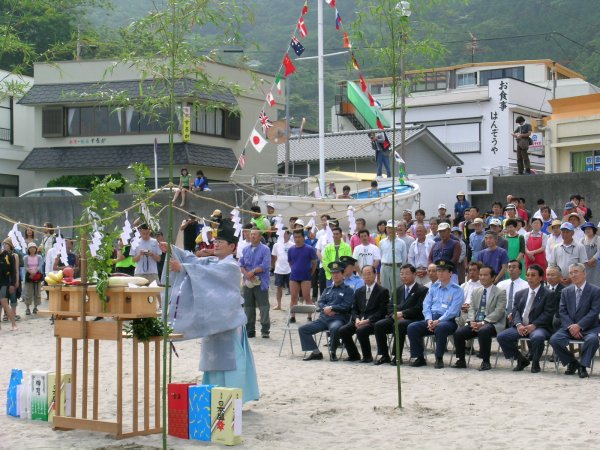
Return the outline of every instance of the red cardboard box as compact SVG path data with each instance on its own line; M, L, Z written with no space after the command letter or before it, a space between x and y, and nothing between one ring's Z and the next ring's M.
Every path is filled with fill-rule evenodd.
M185 439L189 439L189 426L188 403L188 392L189 386L194 384L173 383L168 385L168 433L169 435Z

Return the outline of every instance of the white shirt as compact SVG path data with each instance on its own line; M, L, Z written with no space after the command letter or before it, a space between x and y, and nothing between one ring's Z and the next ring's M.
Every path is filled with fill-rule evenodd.
M376 245L372 244L364 245L360 244L355 247L353 254L353 258L357 260L357 264L361 270L366 265L373 265L374 261L381 261L381 254L380 250Z
M472 295L474 290L480 287L482 287L481 283L479 280L475 281L469 280L464 283L460 286L463 290L464 294L464 303L468 304L472 303L471 302Z
M546 258L548 262L550 259L551 254L553 250L556 246L561 244L563 240L562 235L554 236L556 235L550 234L546 242Z
M271 254L276 257L274 272L276 274L287 274L291 273L291 268L288 261L288 252L289 248L295 245L290 239L286 242L276 242L273 246L272 252Z
M429 254L434 244L434 241L426 238L422 243L416 240L411 244L408 253L408 262L416 268L425 268L429 265L428 258Z
M251 244L251 242L246 240L240 240L237 247L236 253L236 257L238 260L241 259L243 253L244 248Z
M509 301L510 287L512 282L514 281L513 300L516 293L520 291L525 289L529 289L529 285L524 279L518 278L515 280L507 279L499 282L497 285L498 288L503 290L506 292L507 300L507 306ZM513 305L514 307L514 302Z

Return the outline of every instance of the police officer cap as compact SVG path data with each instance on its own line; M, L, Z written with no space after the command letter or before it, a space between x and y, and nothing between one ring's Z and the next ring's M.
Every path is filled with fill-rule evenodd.
M345 267L346 267L345 264L339 261L334 261L330 263L329 263L328 267L330 271L330 272L334 273L335 272L340 272L344 271Z
M439 260L435 263L438 269L445 269L449 271L453 271L454 269L454 265L451 261L441 259L443 260Z
M352 264L353 265L357 263L357 260L350 256L341 256L340 258L340 262L344 263L346 265Z

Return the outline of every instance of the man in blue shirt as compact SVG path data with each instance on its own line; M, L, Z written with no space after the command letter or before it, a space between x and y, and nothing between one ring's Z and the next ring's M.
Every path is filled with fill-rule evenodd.
M457 328L455 318L459 316L461 307L464 302L464 294L460 286L450 281L455 267L452 262L447 260L436 261L438 281L431 286L423 303L423 315L425 320L413 322L408 326L407 333L410 343L411 358L416 358L409 366L414 367L426 366L424 355L423 337L429 335L435 335L435 363L434 368L439 369L444 367L443 358L447 343L447 337L455 332Z
M343 273L344 277L344 283L352 288L354 292L361 287L365 285L364 280L360 276L355 273L355 271L357 260L350 256L341 256L340 260L346 267Z
M261 230L254 228L250 232L251 244L244 248L241 258L239 262L244 279L243 298L244 296L244 308L248 321L246 326L248 337L251 338L255 337L256 308L258 307L260 312L261 330L261 334L263 338L269 338L270 331L269 300L268 295L270 280L270 273L271 253L268 247L261 242L262 238Z
M305 352L312 352L302 360L306 361L323 359L323 356L314 339L313 334L324 331L330 331L330 344L329 348L331 361L339 361L336 352L339 341L339 328L348 322L352 305L354 300L354 292L351 287L344 284L344 279L343 272L345 268L344 264L338 261L334 261L329 264L329 269L332 276L332 284L325 289L318 302L321 312L318 319L302 326L298 329L302 350Z

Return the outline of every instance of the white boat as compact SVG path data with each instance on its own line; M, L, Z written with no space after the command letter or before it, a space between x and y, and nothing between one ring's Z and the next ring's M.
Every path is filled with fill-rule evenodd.
M390 220L392 217L392 196L395 203L395 218L401 217L403 209L409 209L414 210L421 190L416 183L408 182L399 185L396 179L395 196L391 195L392 180L379 181L379 197L370 194L370 182L376 178L374 174L331 171L325 173L325 181L328 187L334 182L339 194L343 185L351 186L351 199L339 199L334 196L320 198L314 195L256 195L256 202L265 213L267 203L273 203L275 207L275 213L282 216L286 225L289 218L295 216L303 219L307 224L307 217L315 215L317 225L321 224L319 218L322 214L327 214L339 220L343 229L347 229L349 225L347 219L349 207L353 209L352 215L356 218L364 218L369 226L374 229L376 223L381 220ZM316 175L303 180L306 185L306 192L315 192L319 185L320 176Z

